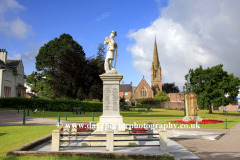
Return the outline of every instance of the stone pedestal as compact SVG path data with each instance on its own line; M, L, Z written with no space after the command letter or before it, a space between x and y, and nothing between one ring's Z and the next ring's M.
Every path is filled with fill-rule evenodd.
M197 98L196 94L188 94L186 95L185 96L185 103L186 115L183 119L183 121L187 121L191 120L198 121L202 121L202 118L198 116L197 115Z
M104 115L100 116L99 122L97 125L97 130L95 131L105 131L109 129L113 129L116 133L116 131L122 132L125 131L125 123L123 122L123 118L120 114L119 101L119 85L124 75L118 74L116 72L111 74L109 73L107 73L100 75L101 80L102 78L103 84L103 114Z

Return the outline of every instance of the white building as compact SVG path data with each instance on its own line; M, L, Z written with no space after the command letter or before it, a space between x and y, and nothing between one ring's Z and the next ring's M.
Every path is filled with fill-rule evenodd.
M7 53L6 49L0 49L0 97L25 97L26 89L26 87L24 87L24 69L23 64L21 59L7 59Z

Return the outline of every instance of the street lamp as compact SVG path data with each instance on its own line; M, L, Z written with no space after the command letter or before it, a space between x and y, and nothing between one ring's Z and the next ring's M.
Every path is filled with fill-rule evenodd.
M183 86L184 99L184 116L186 116L186 112L185 103L185 86Z
M36 104L35 106L35 100L36 88L36 78L37 72L35 72L34 75L35 84L34 97L34 111L35 109Z

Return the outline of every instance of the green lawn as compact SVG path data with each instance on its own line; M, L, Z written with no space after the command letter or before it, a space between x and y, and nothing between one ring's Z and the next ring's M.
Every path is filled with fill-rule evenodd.
M136 123L137 124L146 124L149 122L151 122L155 124L167 124L169 120L180 120L182 119L184 115L184 111L175 110L155 109L151 109L152 111L145 113L140 113L136 110L137 111L121 111L120 113L123 117L124 122L127 124L134 124L135 121ZM198 115L204 119L214 119L221 120L225 121L226 118L228 122L227 125L228 129L229 129L239 122L240 122L240 119L239 112L229 112L227 115L223 114L222 111L213 111L214 113L209 115L208 110L200 110L199 112L198 110ZM67 115L67 120L70 121L92 121L92 112L86 112L85 115L73 115L72 112L68 112ZM202 124L201 123L200 128L224 129L225 125L225 123L220 123L218 124ZM45 118L52 119L58 119L58 112L49 112L45 111ZM38 112L35 114L31 112L30 111L30 116L35 117L42 118L43 113L42 112ZM99 118L102 114L102 112L94 112L94 121L99 121ZM61 120L65 120L65 113L67 112L60 112L60 118Z

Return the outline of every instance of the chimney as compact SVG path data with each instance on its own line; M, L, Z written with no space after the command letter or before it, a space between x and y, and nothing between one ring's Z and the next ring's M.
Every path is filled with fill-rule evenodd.
M122 81L122 84L124 84L124 81Z
M132 87L132 82L130 84Z
M5 64L7 60L7 53L6 49L0 49L0 60L2 60Z

